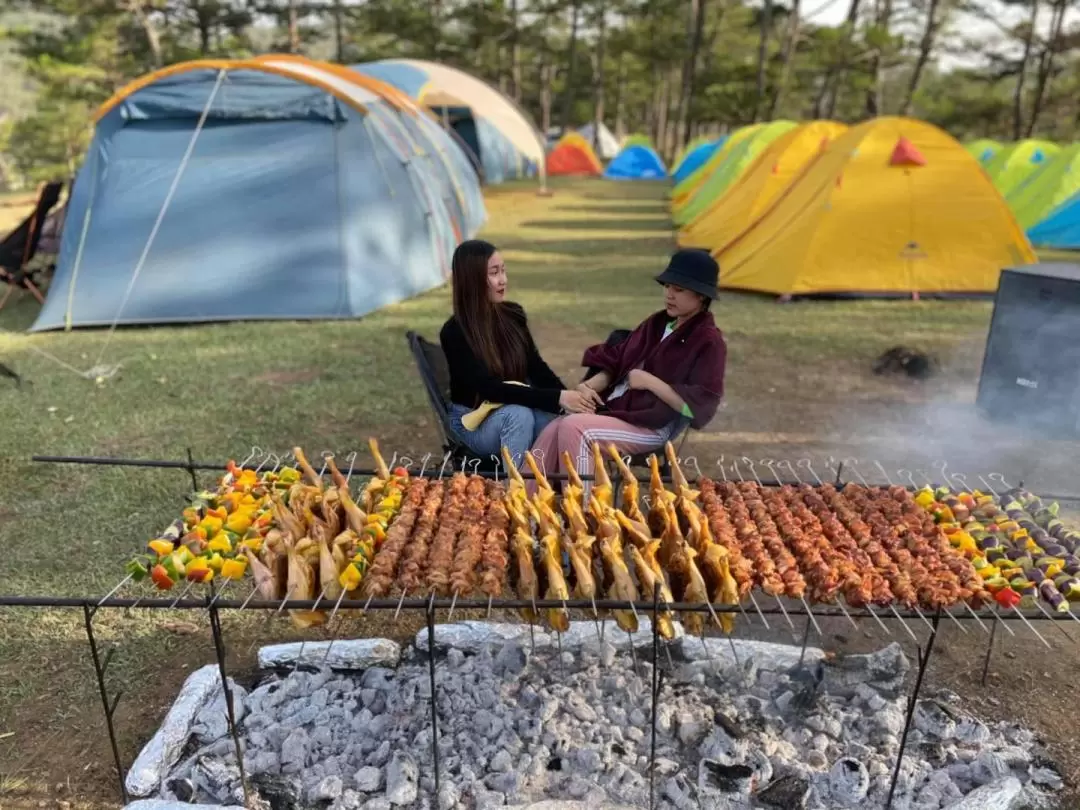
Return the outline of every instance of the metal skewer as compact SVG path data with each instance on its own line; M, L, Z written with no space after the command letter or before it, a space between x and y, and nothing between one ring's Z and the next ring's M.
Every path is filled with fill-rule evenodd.
M493 596L489 594L488 600L485 620L490 620L492 610Z
M948 610L941 611L956 624L963 634L967 635L967 631L955 616Z
M890 603L889 608L893 614L916 643L919 644L919 640L911 628L896 609L894 605Z
M885 467L881 463L880 461L875 460L874 463L879 470L882 474L888 486L893 486L893 483Z
M869 486L868 482L861 473L858 467L858 459L853 457L844 458L843 462L846 466L850 467L854 472L863 486Z
M843 604L840 598L836 598L836 604L847 619L854 629L858 630L859 628L857 624L852 617Z
M777 467L787 466L796 482L801 485L803 482L801 478L798 474L793 463L787 459L783 459L777 465Z
M258 592L258 587L253 585L251 593L246 597L244 601L241 605L239 609L241 611L247 608L249 604L254 598Z
M742 459L747 465L749 467L751 474L758 485L762 486L761 481L757 473L755 468L754 463L749 457L743 455Z
M965 608L973 618L986 632L990 633L990 628L984 623L979 615L966 602L962 602Z
M754 595L752 590L747 594L750 598L766 630L770 630L771 629Z
M716 463L719 468L721 478L724 483L727 483L727 479L726 472L724 466L724 457L722 454Z
M1058 621L1054 620L1053 616L1048 612L1038 599L1034 600L1036 606L1051 623L1054 626L1063 634L1070 643L1075 643L1075 641Z
M394 621L397 621L401 611L403 602L407 593L403 589L399 602L395 611L394 617Z
M453 594L450 607L448 612L447 619L448 624L450 622L456 605L456 601L458 597L458 592L455 590Z
M1052 650L1053 648L1049 643L1036 629L1015 605L1012 609L1020 618L1024 623L1042 642L1047 648Z
M192 581L193 582L189 582L183 592L171 603L169 607L173 608L188 595L193 588L196 583Z
M233 581L227 579L222 585L220 589L215 589L213 586L213 581L211 581L211 589L213 593L213 596L207 607L207 611L214 607L217 602L225 592Z
M991 611L994 615L994 619L1012 636L1015 637L1016 635L1007 622L1002 619L998 613L996 605L991 605Z
M133 576L132 574L128 574L99 601L95 606L95 610L99 608L111 597L116 593L128 582L132 580Z
M933 629L933 625L921 611L917 604L912 604L911 609L927 624L928 628L932 631ZM966 633L966 629L961 626L961 630Z
M812 465L812 460L809 458L801 458L797 461L797 465L801 467L805 467L810 474L820 487L823 483L821 478L817 474Z
M819 637L824 637L821 628L816 619L810 606L805 597L800 597L802 603L807 612L808 618L812 623ZM848 616L849 620L852 617ZM846 611L844 611L846 616Z
M791 618L783 604L779 596L773 596L776 602L782 613L793 631L797 631Z
M877 615L868 603L865 608L870 615L870 616L874 618L885 633L890 636L892 635L891 632L886 625L882 622L881 618Z

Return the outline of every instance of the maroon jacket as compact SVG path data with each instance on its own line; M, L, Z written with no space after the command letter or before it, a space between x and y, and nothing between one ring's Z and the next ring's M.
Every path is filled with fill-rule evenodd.
M665 340L661 340L670 318L662 310L642 322L625 341L615 346L597 345L586 350L581 365L607 371L612 377L612 386L602 394L606 398L615 384L623 380L631 369L640 367L669 384L688 405L693 415L691 426L700 430L714 417L722 398L726 359L726 344L710 312L702 312L685 323ZM606 414L640 427L661 429L681 415L649 391L630 390L608 403L609 409Z

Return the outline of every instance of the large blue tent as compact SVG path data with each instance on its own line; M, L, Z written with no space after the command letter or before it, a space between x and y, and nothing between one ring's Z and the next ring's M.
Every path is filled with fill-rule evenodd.
M88 154L73 186L54 279L33 331L72 326L280 318L297 319L359 316L444 283L453 246L477 231L485 215L475 175L448 136L361 84L343 80L331 67L306 60L265 58L240 62L199 62L168 68L134 82L102 108Z
M1080 193L1063 202L1049 216L1027 231L1028 239L1036 246L1066 250L1080 250Z
M667 171L660 157L652 147L641 145L632 145L623 149L608 165L603 173L603 177L609 179L645 179L662 180L667 178Z
M676 185L680 183L708 161L715 151L723 145L727 138L726 134L717 139L703 142L699 144L686 154L675 168L672 176Z

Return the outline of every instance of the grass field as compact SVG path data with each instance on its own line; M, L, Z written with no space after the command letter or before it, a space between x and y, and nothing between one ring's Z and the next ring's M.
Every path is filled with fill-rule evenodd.
M250 447L362 450L369 435L378 436L387 449L416 457L439 451L434 423L404 340L410 327L433 337L450 309L445 288L355 321L238 324L122 329L113 334L102 361L122 364L118 375L97 385L38 353L40 349L80 370L93 365L109 336L103 330L37 335L18 334L32 322L36 307L24 296L0 314L0 360L27 379L21 388L0 376L0 550L0 593L101 595L119 580L124 560L176 514L189 485L183 472L46 465L29 462L32 453L182 458L189 447L200 461L246 456ZM1076 443L1047 441L986 423L973 411L974 393L990 312L989 302L818 302L781 305L763 297L725 294L714 310L729 344L728 402L708 430L691 435L687 450L707 473L718 460L811 458L823 474L827 457L857 457L868 474L878 459L894 476L899 468L933 471L947 457L953 470L999 471L1043 490L1075 490ZM652 282L673 246L663 186L572 181L557 185L553 198L538 198L530 186L507 186L490 191L487 237L500 246L509 266L511 297L525 304L546 358L568 380L578 377L581 349L616 327L631 327L659 306L661 290ZM113 777L80 617L75 612L0 610L0 803L57 799L112 800ZM188 670L213 659L204 615L104 611L95 622L102 641L120 643L109 679L127 692L117 716L125 762L151 734ZM898 343L929 351L938 359L938 373L925 383L874 376L869 369L879 353ZM254 642L294 635L283 623L231 616L225 618L234 667L249 667ZM978 668L977 648L950 637L937 673L944 682ZM1077 663L1075 649L1037 666L1067 683ZM1049 711L1030 716L1050 733L1073 734L1066 715L1056 722ZM370 620L350 620L346 633L405 632L410 626L378 627ZM1005 692L1020 685L1003 666L991 684ZM1022 655L1037 649L1029 637L1008 641Z

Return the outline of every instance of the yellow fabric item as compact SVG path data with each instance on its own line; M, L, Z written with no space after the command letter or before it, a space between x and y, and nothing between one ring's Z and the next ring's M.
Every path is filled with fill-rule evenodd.
M701 184L691 197L677 210L673 212L673 221L680 226L692 221L698 217L736 181L763 151L767 149L775 140L796 127L794 122L783 120L768 122L750 136L745 138L733 149L729 152L727 157Z
M753 124L734 131L720 148L716 150L709 160L673 188L672 194L672 208L673 214L677 213L690 199L707 179L745 139L751 137L762 128L763 124Z
M1060 151L1060 147L1048 141L1032 140L1025 140L1007 146L996 153L985 165L985 170L1001 194L1007 197L1045 163Z
M1022 228L1030 229L1046 218L1061 204L1073 197L1080 189L1080 144L1073 144L1045 162L1024 182L1005 198Z
M739 178L698 217L688 224L678 233L677 240L680 247L694 247L721 249L757 219L790 184L797 181L812 162L823 154L829 143L848 130L847 125L829 121L817 121L801 125L781 136L770 145Z
M778 294L845 293L891 294L930 293L989 293L996 289L1001 268L1036 262L1035 254L1005 203L975 159L949 135L928 123L899 117L883 117L866 122L838 137L798 180L778 195L766 212L722 250L713 251L721 266L721 285ZM905 138L925 160L925 166L890 165L900 139Z
M503 403L493 403L489 401L484 401L480 406L462 416L462 424L467 430L472 431L476 430L491 413L501 407ZM513 381L508 381L509 384L525 386L525 383Z

